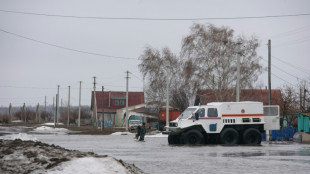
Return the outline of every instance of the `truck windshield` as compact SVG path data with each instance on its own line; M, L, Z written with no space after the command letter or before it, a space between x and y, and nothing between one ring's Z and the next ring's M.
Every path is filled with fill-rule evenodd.
M192 116L192 113L198 108L188 108L182 113L181 114L179 117L179 119L186 119Z
M130 120L130 124L140 124L141 123L140 120Z

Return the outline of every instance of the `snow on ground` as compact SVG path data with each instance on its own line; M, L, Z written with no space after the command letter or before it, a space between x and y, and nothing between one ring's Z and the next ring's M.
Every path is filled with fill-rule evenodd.
M31 173L36 174L47 173L56 174L60 173L73 174L81 174L90 173L95 174L99 173L136 174L143 174L143 171L131 164L124 163L123 161L104 155L99 155L89 152L82 152L75 150L68 150L58 146L45 144L39 141L32 141L35 137L24 133L22 134L16 134L11 136L12 140L0 139L0 173L12 174L19 173ZM21 141L23 140L32 140L30 141Z
M19 139L25 141L38 141L37 138L32 135L31 135L24 133L20 133L18 134L12 134L5 137L5 139L10 140L14 140Z
M14 120L11 122L16 123L24 122L21 120Z
M37 133L50 133L54 134L52 133L56 134L54 133L61 134L65 134L69 132L69 130L64 128L57 128L46 126L43 126L35 128L32 132Z
M130 135L134 133L126 132L115 132L110 135Z
M165 138L169 136L167 134L157 133L159 134L151 135L147 135L144 137L158 138Z
M54 123L45 123L41 125L51 126L54 126L56 124ZM65 125L62 123L57 123L57 125Z
M104 173L113 174L125 174L127 173L127 169L118 161L111 157L101 158L89 157L85 157L83 158L75 158L67 162L65 162L58 166L50 170L47 170L47 173L52 174L64 174L62 173L71 174L84 174L88 173L95 174L100 174Z

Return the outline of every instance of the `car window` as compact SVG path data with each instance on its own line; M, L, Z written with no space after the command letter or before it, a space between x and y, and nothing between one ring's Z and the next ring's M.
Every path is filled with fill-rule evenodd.
M218 117L218 115L217 108L208 108L208 117Z
M199 117L205 117L205 109L204 108L200 108L197 112L199 115Z

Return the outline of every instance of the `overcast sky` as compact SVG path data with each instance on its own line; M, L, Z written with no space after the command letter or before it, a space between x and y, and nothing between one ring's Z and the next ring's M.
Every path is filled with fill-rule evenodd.
M71 85L71 105L78 105L78 93L79 81L82 81L82 104L90 105L90 93L93 81L92 77L97 76L97 89L101 90L101 86L105 86L105 90L122 91L126 90L125 72L130 70L129 91L143 91L142 77L137 67L139 63L138 58L147 45L160 49L168 46L174 53L179 54L182 38L189 34L189 28L194 22L205 24L211 23L217 26L227 26L235 30L235 34L249 36L255 34L262 42L257 54L263 57L262 63L266 68L268 56L267 41L271 38L272 46L272 88L279 88L285 84L292 85L297 84L297 78L310 80L310 15L291 17L244 19L173 20L148 20L102 19L106 18L130 18L175 19L253 17L303 14L310 14L310 0L233 0L117 0L0 0L0 106L9 106L9 102L16 106L21 106L24 102L28 105L44 104L44 97L47 96L47 104L52 104L57 91L57 85L60 85L60 97L65 105L68 99L68 86ZM258 82L263 86L267 86L267 73L263 73ZM98 18L75 18L77 17L100 17ZM31 15L28 13L41 14L48 15ZM60 16L76 16L74 17L58 17ZM15 12L25 12L24 14Z

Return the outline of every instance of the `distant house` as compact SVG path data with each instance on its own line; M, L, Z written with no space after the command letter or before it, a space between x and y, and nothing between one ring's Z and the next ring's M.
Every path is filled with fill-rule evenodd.
M96 91L96 95L97 111L98 118L102 118L102 113L104 110L104 116L105 126L116 127L120 127L124 126L124 120L126 113L126 92L120 91L104 91L104 94L100 91ZM153 117L146 114L145 113L145 107L146 105L144 99L144 92L128 92L128 102L129 118L130 120L130 116L139 116L143 117L143 121L145 121L147 117ZM91 108L93 111L94 101L94 94L92 91ZM103 107L102 109L102 105L103 103Z
M236 101L236 96L235 91L232 90L226 91L225 95L226 101L218 101L213 90L208 89L206 90L200 90L197 92L196 103L200 103L202 105L212 102L229 102ZM269 102L268 91L267 89L244 89L240 90L240 101L256 101L263 102L264 105L268 105ZM281 106L283 102L281 91L278 89L272 89L271 92L271 105L279 105Z

